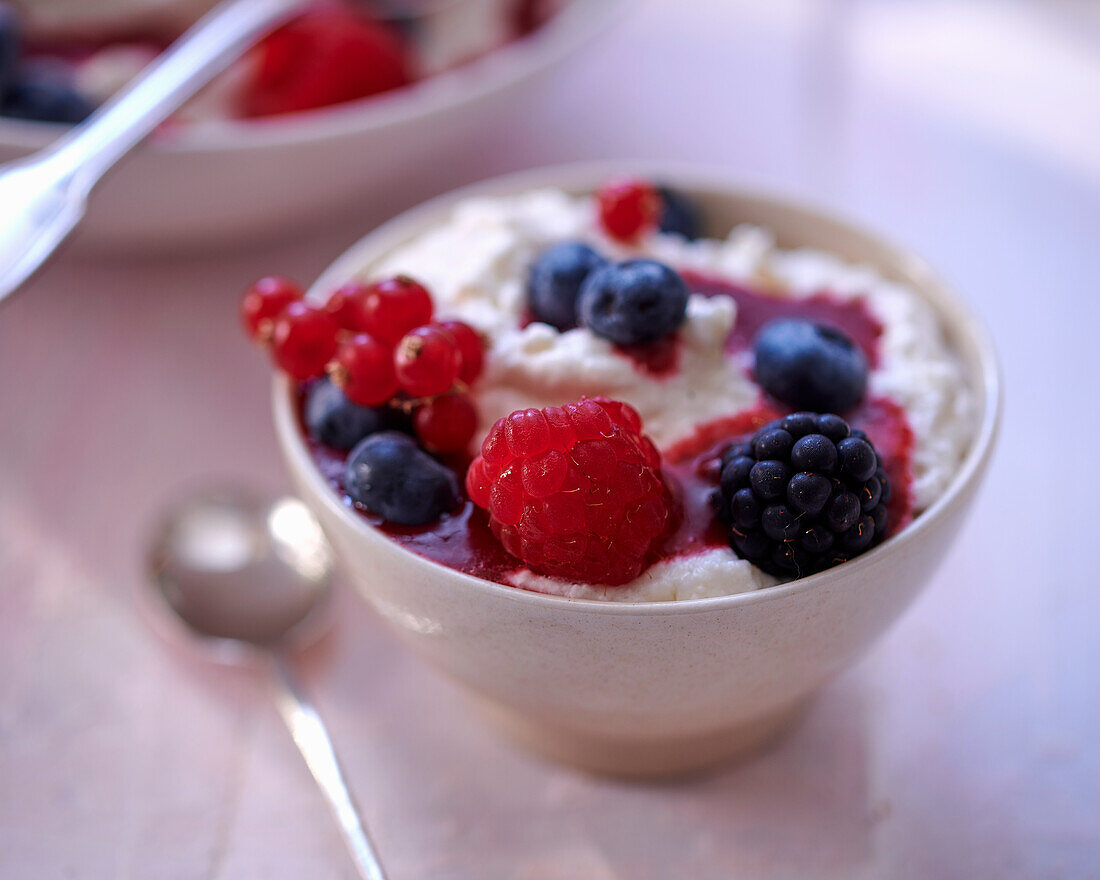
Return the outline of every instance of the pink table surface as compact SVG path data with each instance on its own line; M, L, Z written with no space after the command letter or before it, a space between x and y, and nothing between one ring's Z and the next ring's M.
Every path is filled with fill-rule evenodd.
M896 628L823 695L803 724L760 758L698 780L653 787L595 780L539 762L483 727L461 695L402 648L342 582L338 594L339 627L301 662L395 880L604 880L608 878L1079 878L1100 876L1100 579L1096 560L1097 352L1100 203L1100 110L1085 88L1100 83L1097 31L1084 4L694 3L654 0L524 100L455 159L441 187L521 166L581 157L679 158L723 166L749 183L811 198L868 222L925 255L972 300L998 339L1008 383L1003 438L982 496L940 575ZM239 338L234 315L240 287L264 271L310 278L378 217L365 217L245 252L159 259L82 254L79 241L0 314L0 877L237 880L353 876L331 819L255 676L208 665L151 633L136 601L143 584L142 546L158 511L184 488L225 478L279 491L288 485L269 425L266 364ZM1032 70L1022 45L1045 62Z

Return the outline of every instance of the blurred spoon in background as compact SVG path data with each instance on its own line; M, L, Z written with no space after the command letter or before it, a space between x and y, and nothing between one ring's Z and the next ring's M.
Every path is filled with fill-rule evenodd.
M261 661L272 670L277 707L336 818L360 876L366 880L386 880L386 876L350 792L324 724L298 684L287 657L291 648L323 632L321 613L330 589L332 553L317 521L300 501L288 497L266 502L242 492L204 492L179 503L167 513L148 550L149 584L158 606L169 610L217 661L239 663Z

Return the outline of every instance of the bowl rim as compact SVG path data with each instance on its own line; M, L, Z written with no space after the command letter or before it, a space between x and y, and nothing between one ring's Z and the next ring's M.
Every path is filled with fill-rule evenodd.
M935 502L891 539L841 566L778 585L727 595L691 599L627 602L575 598L536 592L487 580L457 570L413 552L388 539L336 496L313 460L299 430L293 404L294 386L283 374L273 376L272 403L276 432L285 457L325 507L358 535L384 544L452 577L465 587L500 598L542 607L617 615L686 614L707 612L782 599L812 591L827 581L856 580L861 572L918 540L934 523L967 501L990 459L1001 419L1003 388L1001 368L990 334L966 301L938 277L924 261L857 224L804 201L740 186L726 170L666 162L586 162L537 168L490 178L438 196L392 218L362 237L329 266L310 287L306 295L314 299L334 289L365 263L370 263L445 216L458 201L474 196L501 196L552 185L572 192L588 192L612 174L639 174L690 190L707 190L716 197L771 206L863 240L890 255L911 279L918 281L917 292L927 298L924 288L929 286L943 302L931 302L944 326L973 343L979 375L971 380L982 385L979 424L965 458L946 489Z
M147 145L154 153L168 155L219 153L287 146L389 129L469 105L496 92L521 83L545 68L556 64L612 23L618 10L629 8L626 0L575 0L538 30L492 50L480 57L397 90L336 105L256 120L219 119L197 120L154 135ZM30 151L44 149L69 130L68 125L0 118L0 146Z

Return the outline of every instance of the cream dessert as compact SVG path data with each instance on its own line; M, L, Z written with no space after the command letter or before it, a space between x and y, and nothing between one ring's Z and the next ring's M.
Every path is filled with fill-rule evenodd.
M970 443L972 398L963 369L945 340L935 312L915 291L827 253L779 248L765 228L739 226L722 239L695 238L697 219L681 197L634 180L582 198L554 190L464 202L441 224L370 265L326 306L309 306L359 336L317 356L334 381L309 380L303 387L303 423L320 469L373 523L409 549L461 570L515 587L577 598L635 602L698 598L753 590L841 563L892 535L940 496L958 469ZM418 498L435 500L402 522L401 498L386 496L379 472L408 466L425 478ZM460 376L462 356L446 361L447 333L428 333L435 314L481 338L476 368ZM401 286L397 319L370 317L385 298L376 279ZM419 387L400 364L430 361L432 383ZM277 297L253 307L253 329L285 305ZM332 422L345 425L358 405L360 422L333 443ZM414 277L419 308L407 307Z

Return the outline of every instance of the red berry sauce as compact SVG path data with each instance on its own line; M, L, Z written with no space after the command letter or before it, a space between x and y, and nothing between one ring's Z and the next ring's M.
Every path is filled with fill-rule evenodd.
M749 350L756 333L769 321L784 316L824 322L841 330L864 351L872 368L878 364L878 339L882 331L881 325L860 300L845 300L823 293L796 300L785 297L762 294L742 284L691 270L680 272L691 292L709 297L726 296L734 300L737 307L737 318L725 345L726 351L735 356ZM673 375L679 368L681 344L677 334L650 345L617 347L620 352L632 359L639 370L657 379Z
M651 562L686 556L729 545L723 525L715 519L710 499L717 483L717 460L727 447L748 437L765 424L791 410L764 398L754 408L697 425L693 435L662 451L664 476L672 488L678 509L676 525L662 541ZM738 303L737 323L725 345L731 357L744 359L759 328L774 317L796 317L827 322L843 330L863 349L872 365L878 362L878 341L883 328L860 301L844 301L825 293L802 299L768 296L720 278L689 271L682 273L692 292L711 296L728 295ZM505 551L490 530L486 513L467 500L459 511L425 527L393 526L366 512L366 519L408 550L465 573L503 584L524 565ZM852 426L865 430L884 460L892 491L888 506L890 535L895 534L912 519L912 432L902 407L887 398L869 397L853 411L843 414ZM679 340L674 336L665 343L621 350L654 379L674 373L679 368ZM345 454L309 440L303 425L303 432L321 472L341 495ZM464 456L449 459L461 481L471 458Z

